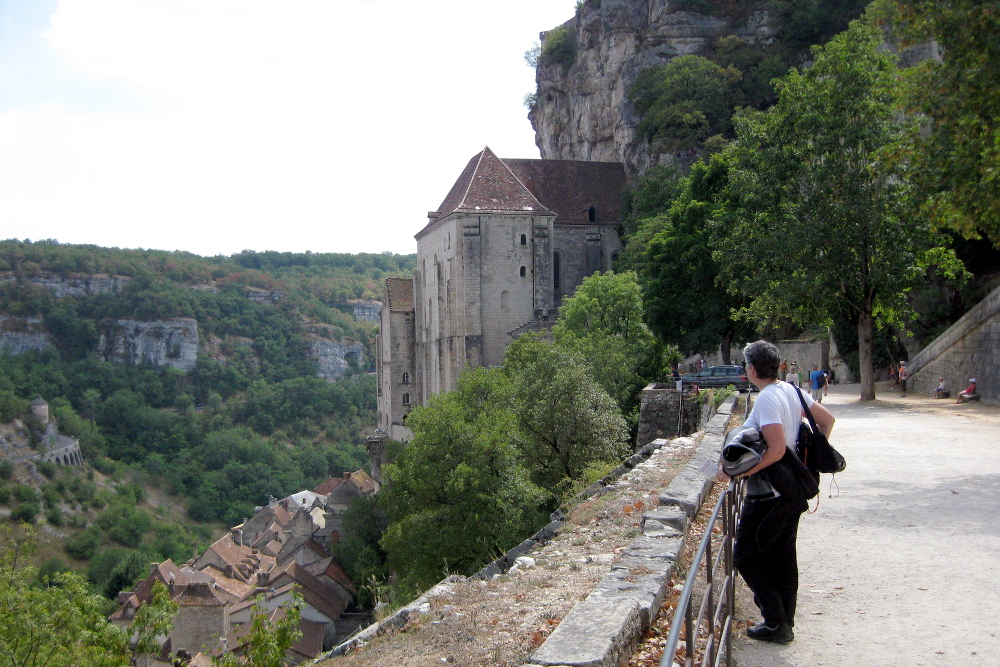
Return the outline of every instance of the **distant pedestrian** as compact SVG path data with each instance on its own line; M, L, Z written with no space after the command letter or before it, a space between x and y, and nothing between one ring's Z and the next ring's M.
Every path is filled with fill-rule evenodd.
M821 403L827 383L827 377L824 371L820 369L820 364L814 364L813 369L809 376L811 395L814 400Z
M888 378L890 382L894 385L898 384L897 374L896 371L895 364L891 363L890 362L888 370Z
M800 385L800 378L798 370L797 361L793 361L785 377L785 381L797 387L801 386Z
M779 366L779 378L785 378L788 372L788 364L787 360L782 360Z
M899 380L899 384L901 393L901 397L906 397L908 374L908 372L904 362L900 362L899 370L898 374Z

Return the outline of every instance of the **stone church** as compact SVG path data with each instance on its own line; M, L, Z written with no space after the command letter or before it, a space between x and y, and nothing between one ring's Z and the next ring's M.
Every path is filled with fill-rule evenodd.
M487 147L470 161L437 210L429 212L427 225L417 233L417 268L413 278L387 278L377 346L378 384L378 434L375 439L407 441L411 435L403 420L413 406L426 404L430 396L455 389L458 374L467 365L500 365L506 346L522 332L550 327L563 297L572 293L587 275L610 270L621 248L619 237L626 175L622 163L534 159L500 159ZM373 463L381 458L373 451Z

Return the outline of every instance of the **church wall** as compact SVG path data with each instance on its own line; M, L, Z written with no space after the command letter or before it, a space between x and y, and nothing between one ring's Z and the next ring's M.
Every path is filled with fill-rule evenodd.
M621 251L621 245L616 225L606 224L555 224L554 231L553 253L560 253L560 289L554 293L558 304L563 296L570 295L582 283L583 279L598 271L604 272L612 269L612 256Z
M494 366L502 363L504 351L511 340L509 332L531 321L535 312L536 285L539 290L550 290L548 276L535 274L539 267L545 268L545 263L535 264L535 226L547 228L549 224L546 217L499 215L481 217L481 235L483 239L481 294L483 350L483 366ZM523 235L524 245L520 244Z
M461 250L460 220L456 217L439 222L434 229L418 239L418 273L415 286L416 332L418 355L423 367L419 369L421 401L425 403L429 396L453 389L458 370L464 365L460 360L464 358L464 338L456 342L456 336L461 336L466 324L459 305L462 293L456 256Z
M377 340L378 370L378 427L395 440L409 440L409 431L402 426L404 417L416 403L418 394L416 380L414 352L414 316L412 312L394 312L387 307L382 310L380 318L380 328Z

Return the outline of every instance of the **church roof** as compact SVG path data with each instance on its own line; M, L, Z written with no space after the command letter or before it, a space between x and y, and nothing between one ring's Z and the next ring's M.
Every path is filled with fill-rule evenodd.
M526 159L505 159L504 162L518 178L545 206L556 214L558 223L594 223L590 218L590 208L594 206L597 223L621 222L623 205L622 195L625 188L626 177L623 164L614 162Z
M416 236L421 235L437 221L454 212L493 213L523 213L539 215L556 215L558 223L618 223L622 216L622 199L626 178L623 164L615 162L529 159L500 159L488 147L472 158L437 211L429 212L430 223Z
M497 157L488 146L478 154L472 158L437 211L430 214L435 220L457 211L489 213L493 212L539 214L551 213L515 175L504 161Z
M414 310L413 299L413 279L390 277L386 279L386 299L390 312L411 312ZM321 493L318 489L316 493Z

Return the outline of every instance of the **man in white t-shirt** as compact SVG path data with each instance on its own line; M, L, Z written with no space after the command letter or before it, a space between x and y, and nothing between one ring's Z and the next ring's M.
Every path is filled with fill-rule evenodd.
M780 360L777 347L765 341L757 341L746 346L744 351L749 379L760 391L745 425L757 428L768 446L760 463L748 472L747 496L740 519L734 551L735 565L754 594L754 600L760 609L764 621L747 629L747 636L758 640L785 643L792 641L798 582L796 540L799 517L808 505L802 501L784 497L775 490L760 472L783 458L789 449L793 454L803 414L799 388L777 379ZM835 418L823 405L802 394L820 430L829 437ZM727 482L730 477L720 472L717 478Z

